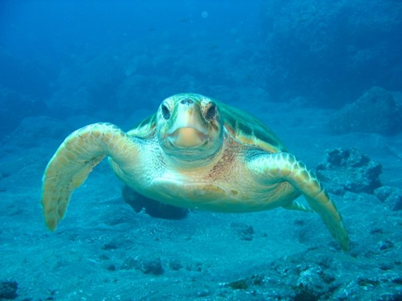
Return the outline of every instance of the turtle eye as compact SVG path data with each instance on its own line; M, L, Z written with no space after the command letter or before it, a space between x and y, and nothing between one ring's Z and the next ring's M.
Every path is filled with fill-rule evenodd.
M162 104L161 109L162 115L165 120L168 120L171 116L169 109L167 108L168 107Z
M205 119L209 121L210 121L215 117L217 113L217 109L216 104L212 103L211 103L205 114Z

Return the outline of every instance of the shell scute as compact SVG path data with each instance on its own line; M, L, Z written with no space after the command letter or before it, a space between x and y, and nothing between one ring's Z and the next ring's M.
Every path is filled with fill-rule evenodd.
M224 125L227 131L234 136L235 139L244 144L261 148L271 153L282 152L287 152L287 148L273 131L260 121L251 115L243 111L221 103L219 105L222 116L224 120Z

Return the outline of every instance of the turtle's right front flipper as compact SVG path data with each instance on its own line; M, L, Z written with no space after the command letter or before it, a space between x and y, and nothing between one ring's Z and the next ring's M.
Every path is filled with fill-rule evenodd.
M292 185L304 195L307 201L314 211L318 213L330 232L334 239L339 243L343 250L348 251L350 242L347 231L344 225L342 217L340 213L321 185L319 181L306 167L306 166L293 155L288 153L276 153L258 157L251 161L249 165L251 170L265 180L267 184L285 181ZM307 211L309 210L297 202L283 206L289 209Z
M128 157L135 161L138 153L138 148L130 139L127 135L114 125L102 123L96 123L77 130L68 136L58 149L48 164L43 177L42 196L42 202L46 225L51 231L55 230L58 224L64 215L73 191L84 183L89 174L98 163L108 155L118 164L123 166Z

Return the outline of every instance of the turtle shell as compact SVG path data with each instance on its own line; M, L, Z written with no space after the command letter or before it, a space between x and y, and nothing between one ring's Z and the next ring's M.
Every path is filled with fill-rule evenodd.
M287 148L277 135L269 128L255 117L241 110L231 106L219 103L219 110L223 119L225 128L235 139L244 144L259 147L271 153L283 152L287 152Z

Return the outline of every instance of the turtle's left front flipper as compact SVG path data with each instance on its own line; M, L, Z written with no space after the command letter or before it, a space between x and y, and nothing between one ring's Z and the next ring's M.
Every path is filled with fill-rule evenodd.
M80 129L74 132L67 137L58 149L48 164L43 177L42 196L42 200L43 210L47 227L53 231L63 217L69 202L72 192L77 188L84 183L89 174L97 164L99 164L105 156L110 156L118 165L122 166L127 165L127 160L135 163L138 152L138 147L129 139L131 138L114 125L102 123L96 123Z
M334 238L341 246L344 251L349 250L349 237L341 216L339 212L323 188L318 180L306 167L301 161L297 160L294 155L287 153L275 153L256 157L250 163L250 169L254 171L257 175L262 176L269 183L271 180L275 182L287 181L303 194L311 207L319 214Z

